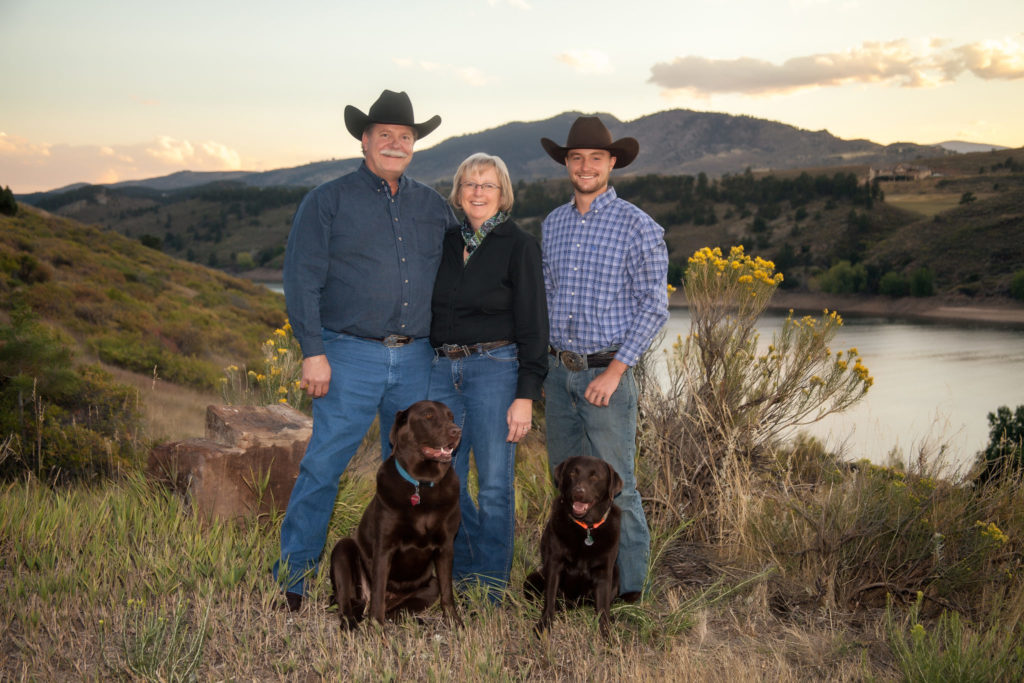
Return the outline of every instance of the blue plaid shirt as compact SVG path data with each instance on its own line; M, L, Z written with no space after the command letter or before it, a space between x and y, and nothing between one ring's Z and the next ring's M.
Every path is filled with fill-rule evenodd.
M550 344L558 349L588 354L619 345L616 359L633 367L668 318L667 279L668 258L663 228L636 206L618 198L612 187L593 200L588 213L580 215L573 201L557 208L543 221L543 267L550 323Z

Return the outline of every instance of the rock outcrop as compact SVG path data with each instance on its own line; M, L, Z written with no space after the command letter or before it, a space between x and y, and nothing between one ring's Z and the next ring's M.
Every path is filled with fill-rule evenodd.
M265 406L207 406L206 437L162 444L152 450L148 464L148 473L187 493L198 510L207 518L228 519L271 514L285 508L298 473L300 462L311 436L312 419L284 404Z

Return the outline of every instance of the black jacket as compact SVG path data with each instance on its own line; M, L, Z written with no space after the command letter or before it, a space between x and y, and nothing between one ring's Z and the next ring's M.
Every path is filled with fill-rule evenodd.
M432 301L431 343L436 347L446 344L472 344L503 340L514 341L518 347L519 370L516 397L540 400L543 381L547 373L548 321L539 241L518 227L511 219L492 230L463 266L464 243L459 229L451 229L445 234L441 263L435 282Z

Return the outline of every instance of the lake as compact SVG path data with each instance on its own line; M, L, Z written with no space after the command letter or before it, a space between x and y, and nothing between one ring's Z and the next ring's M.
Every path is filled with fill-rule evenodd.
M833 350L856 348L875 381L867 395L845 413L829 416L820 423L803 428L851 460L866 458L881 465L888 462L890 453L898 450L903 461L923 450L932 455L944 447L950 467L968 467L989 442L987 414L1006 404L1012 409L1024 403L1024 330L965 323L959 324L915 322L869 317L844 317L844 324L833 343ZM678 335L686 337L690 326L689 310L673 308L661 348L667 348ZM773 333L781 329L784 313L767 313L760 318L758 327L763 345L769 344ZM658 370L664 371L664 360L656 360ZM282 292L279 282L273 288Z
M866 458L881 465L888 462L890 452L897 449L905 461L923 449L932 455L945 445L950 466L968 467L989 441L987 415L1003 404L1013 408L1024 403L1024 330L966 324L961 325L911 322L877 318L843 317L844 323L831 347L836 350L855 347L875 381L865 398L845 412L803 429L824 440L831 449L840 449L847 460ZM691 324L688 310L673 309L662 347L668 347L678 334L686 338ZM758 325L762 346L770 343L772 334L781 328L785 315L768 313L761 317Z

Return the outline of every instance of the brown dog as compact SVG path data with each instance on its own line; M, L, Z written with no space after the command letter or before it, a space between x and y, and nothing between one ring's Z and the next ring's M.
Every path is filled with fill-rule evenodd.
M461 624L455 609L452 584L453 541L460 522L459 483L451 464L452 455L461 437L461 430L454 424L452 412L444 404L431 401L419 401L397 415L390 433L393 453L378 469L375 495L365 510L354 537L340 540L331 553L331 581L342 627L351 628L361 620L368 601L370 616L380 622L402 611L415 612L427 608L439 598L447 617Z
M534 631L539 635L550 626L559 597L573 604L592 600L598 614L602 635L609 637L610 605L619 590L619 579L616 561L618 552L621 511L612 499L623 489L622 479L609 464L597 458L586 456L568 458L554 469L555 484L561 493L554 503L541 540L541 569L527 576L525 587L527 593L544 596L543 613Z

